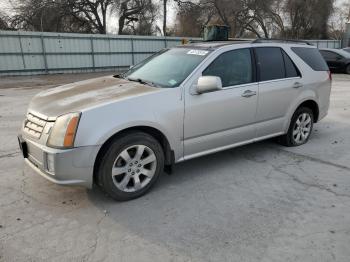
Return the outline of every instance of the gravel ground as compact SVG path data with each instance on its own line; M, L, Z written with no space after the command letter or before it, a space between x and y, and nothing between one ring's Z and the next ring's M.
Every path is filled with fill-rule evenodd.
M60 84L96 76L92 74L0 78L0 261L185 261L262 261L266 262L297 261L349 261L350 251L350 76L334 75L330 113L324 120L317 124L309 143L297 148L285 148L270 141L266 141L230 150L178 164L173 175L163 175L156 187L147 195L139 199L122 203L114 202L97 189L92 190L76 187L63 187L50 183L25 166L18 149L16 136L31 97L41 90Z

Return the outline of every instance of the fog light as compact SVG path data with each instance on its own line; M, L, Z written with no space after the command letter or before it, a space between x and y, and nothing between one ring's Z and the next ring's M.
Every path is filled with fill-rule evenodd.
M54 173L55 168L54 161L54 155L49 153L46 154L46 155L47 171L51 173Z

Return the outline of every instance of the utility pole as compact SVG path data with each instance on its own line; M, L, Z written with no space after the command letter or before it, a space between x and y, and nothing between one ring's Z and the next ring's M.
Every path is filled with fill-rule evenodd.
M163 0L163 35L166 36L167 32L167 4L168 0Z
M56 4L55 0L50 1L52 2L43 3L39 8L41 12L40 18L40 22L41 32L43 32L43 17L45 10L43 9L54 5L55 4Z
M344 37L343 42L344 47L349 47L350 45L350 18L346 24Z

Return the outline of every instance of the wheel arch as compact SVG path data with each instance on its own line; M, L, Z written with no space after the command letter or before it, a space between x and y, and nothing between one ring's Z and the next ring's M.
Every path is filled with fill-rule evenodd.
M98 172L100 165L100 161L99 161L108 148L111 142L121 136L129 133L134 132L140 131L150 135L158 141L161 145L163 149L164 153L165 162L166 168L165 166L165 171L169 171L169 167L170 167L174 164L175 160L174 152L170 145L169 141L163 132L162 132L156 128L143 125L135 126L126 128L121 130L117 132L111 136L103 143L98 152L94 162L93 173L93 182L98 184Z
M348 71L347 70L349 66L350 68L350 61L346 63L344 69L345 73L349 74L348 73Z
M288 130L290 125L291 120L297 109L303 106L307 107L311 109L314 115L314 123L316 123L319 119L320 110L319 112L319 106L317 102L313 96L308 96L303 99L301 99L290 108L288 112L287 116L285 120L284 127L283 126L284 133L287 133Z
M311 99L308 99L299 104L296 108L294 112L299 108L302 107L306 107L312 110L314 119L314 123L317 123L319 116L319 107L316 101Z

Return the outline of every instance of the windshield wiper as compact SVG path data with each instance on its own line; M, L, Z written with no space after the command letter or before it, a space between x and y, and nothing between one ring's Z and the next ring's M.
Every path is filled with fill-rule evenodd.
M150 81L144 80L140 78L128 78L130 77L126 78L127 80L141 83L142 84L148 85L154 87L160 87L160 86Z
M117 74L112 76L115 78L124 79L125 79L125 78L124 74Z

